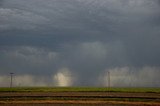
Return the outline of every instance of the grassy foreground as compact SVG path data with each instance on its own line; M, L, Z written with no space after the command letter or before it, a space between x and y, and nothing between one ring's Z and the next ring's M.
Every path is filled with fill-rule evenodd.
M20 87L8 88L2 87L4 88L0 88L0 92L72 92L70 91L79 92L135 92L139 93L137 92L142 93L160 93L160 88L108 88L102 87L104 88L96 87Z

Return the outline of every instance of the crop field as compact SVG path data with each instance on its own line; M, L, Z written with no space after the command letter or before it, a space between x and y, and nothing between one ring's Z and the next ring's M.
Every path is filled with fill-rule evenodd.
M104 88L98 87L100 88L96 87L18 87L8 88L2 87L1 89L0 87L0 92L68 92L72 91L77 92L89 92L87 91L91 92L95 92L93 91L98 92L137 92L139 93L142 92L140 93L144 92L142 93L149 92L156 93L160 93L160 88L110 88L102 87Z
M111 106L131 106L129 105L138 106L160 106L160 88L107 88L87 87L49 87L51 88L43 87L36 87L38 88L32 87L23 87L21 88L0 88L0 106L51 106L51 105L58 106L63 106L65 103L65 106L99 106L97 105L106 106L104 105Z

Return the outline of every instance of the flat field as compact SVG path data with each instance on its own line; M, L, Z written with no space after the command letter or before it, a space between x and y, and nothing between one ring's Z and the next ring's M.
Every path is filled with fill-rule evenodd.
M40 87L34 88L36 87L25 87L21 88L0 88L0 106L19 106L23 105L24 106L49 106L54 104L54 106L60 106L64 104L67 106L67 105L72 106L84 106L91 105L95 106L99 105L104 106L102 105L113 106L122 106L126 105L131 106L129 105L142 106L160 106L160 88L111 88L83 87L70 87L72 88L66 87L56 87L50 88Z

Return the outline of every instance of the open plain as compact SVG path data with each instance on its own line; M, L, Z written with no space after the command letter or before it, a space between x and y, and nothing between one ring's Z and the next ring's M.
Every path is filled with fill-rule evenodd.
M95 106L99 105L103 106L107 105L108 106L132 106L130 105L137 106L160 106L160 94L159 89L155 89L147 88L146 89L138 88L111 88L110 89L106 88L1 88L0 91L0 106L23 106L53 106L51 105L58 106L63 106L65 103L65 106Z

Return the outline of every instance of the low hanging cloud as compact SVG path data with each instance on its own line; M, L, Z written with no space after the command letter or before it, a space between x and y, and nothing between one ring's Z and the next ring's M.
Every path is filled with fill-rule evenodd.
M109 78L107 77L110 77L110 86L113 87L151 87L155 86L159 87L159 82L160 84L159 77L160 71L159 73L160 68L158 67L151 67L147 66L145 67L140 68L128 67L118 67L111 69L106 69L106 70L103 75L100 75L99 80L100 80L99 83L100 83L104 86L109 86L108 84ZM109 75L108 73L109 71Z
M12 81L12 86L15 87L24 87L33 86L31 87L36 86L49 86L49 84L45 77L36 76L30 75L17 75L13 74ZM1 87L10 87L11 79L10 80L10 75L6 76L6 75L4 76L0 76L0 83Z
M54 85L57 86L62 86L60 87L69 86L73 86L74 81L75 79L75 75L74 77L73 72L72 74L68 68L61 68L63 69L59 69L57 73L54 75L53 74Z
M29 87L27 86L31 87L38 86L36 87L57 86L64 87L68 86L72 86L74 85L74 81L76 81L75 75L67 68L62 68L56 71L58 72L54 74L49 76L31 75L23 74L25 75L16 75L16 73L13 74L12 79L12 86L15 87ZM4 76L0 76L0 83L1 87L9 87L11 82L11 78L10 77L12 76L8 75L8 76L6 75L2 75Z
M1 76L0 77L0 83L1 87L9 87L10 85L10 77L9 77L5 75Z
M159 87L159 74L160 74L159 70L160 68L154 67L150 67L146 66L146 67L139 68L129 67L119 67L110 69L106 69L103 73L96 77L95 76L93 81L92 79L92 85L97 86L103 86L108 87L108 78L109 76L110 78L110 87ZM62 68L56 71L58 72L49 77L47 76L26 75L13 75L13 86L16 87L21 87L32 86L30 87L37 86L62 86L60 87L72 86L76 85L76 81L80 81L76 75L67 68ZM4 76L0 76L0 85L3 87L9 87L10 85L10 75L6 76L7 75L2 75ZM108 74L108 72L110 72L110 76Z
M23 87L28 86L49 86L47 79L47 77L46 79L43 75L43 77L39 76L27 75L18 75L20 76L15 76L13 80L14 84L13 82L14 86L19 87L23 86L21 87L25 86Z

